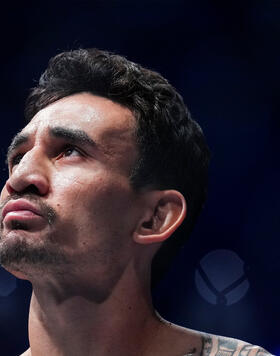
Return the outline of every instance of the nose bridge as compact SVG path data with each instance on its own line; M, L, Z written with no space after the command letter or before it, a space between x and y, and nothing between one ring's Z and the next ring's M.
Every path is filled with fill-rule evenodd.
M8 190L10 188L14 191L20 192L21 191L32 185L36 187L40 194L46 194L48 187L48 169L46 159L43 152L42 147L38 146L35 146L27 152L24 155L12 172L7 182Z
M30 173L32 174L33 172L40 171L42 167L41 167L43 163L42 154L42 149L38 146L34 146L34 147L24 154L24 155L18 164L15 170L14 169L15 174Z

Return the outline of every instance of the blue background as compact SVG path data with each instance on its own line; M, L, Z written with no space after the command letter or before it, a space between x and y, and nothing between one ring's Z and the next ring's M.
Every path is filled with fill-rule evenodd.
M189 0L148 0L136 1L118 0L97 1L23 2L6 4L6 10L1 12L1 146L1 184L3 185L7 176L4 162L6 149L12 137L23 125L23 107L29 88L34 86L50 57L61 51L81 47L95 47L114 51L163 74L181 93L193 116L203 128L212 153L210 176L209 198L196 227L188 242L180 252L166 276L153 292L155 305L163 317L187 327L207 332L239 338L264 347L275 354L280 355L279 308L280 281L279 238L280 193L279 144L279 78L280 1L274 0ZM0 349L3 356L16 356L28 348L27 323L31 285L27 282L15 279L0 268ZM244 275L250 289L234 303L211 302L201 295L194 279L201 260L211 252L218 251L211 263L212 282L228 279L228 284L233 282L232 277L240 265L231 262L225 276L222 272L225 268L224 249L234 252L244 264Z

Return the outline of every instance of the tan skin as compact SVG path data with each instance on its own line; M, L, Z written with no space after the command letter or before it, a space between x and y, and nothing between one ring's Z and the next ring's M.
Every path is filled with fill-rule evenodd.
M30 347L23 356L74 356L78 355L103 356L151 356L216 355L220 346L217 336L207 335L166 322L153 309L150 291L150 267L152 258L162 242L171 236L186 216L187 204L181 193L174 190L159 191L146 188L136 193L129 182L129 174L138 156L134 135L135 129L135 119L130 110L107 99L86 93L80 93L57 101L40 111L22 131L25 138L9 157L10 176L1 193L1 202L5 204L15 193L28 199L27 191L32 186L32 201L38 207L45 203L55 211L57 217L51 224L44 214L25 218L25 214L11 212L3 220L0 248L12 249L23 243L32 250L44 248L47 255L60 257L57 263L45 262L34 264L23 260L11 262L3 267L19 278L30 280L33 286L29 320L29 335ZM238 341L236 348L236 356L246 344ZM260 349L252 347L250 355L267 355L258 353ZM73 144L73 132L77 134L81 139ZM14 226L17 219L24 222L24 227ZM80 135L81 130L95 143Z

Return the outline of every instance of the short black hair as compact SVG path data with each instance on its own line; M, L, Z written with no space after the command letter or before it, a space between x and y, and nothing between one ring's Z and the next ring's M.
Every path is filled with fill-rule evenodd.
M128 60L124 57L107 51L92 48L90 49L80 49L63 52L50 59L47 69L41 76L38 85L32 89L27 99L25 109L25 117L29 122L36 113L51 103L64 97L81 92L87 92L107 98L130 109L136 118L136 143L140 152L139 159L135 164L130 177L132 186L137 190L150 184L157 189L174 189L180 191L184 196L187 202L187 216L181 227L168 239L164 242L154 257L152 265L152 286L158 282L179 249L187 239L206 200L208 181L208 169L210 153L201 128L191 117L181 96L168 81L158 73Z

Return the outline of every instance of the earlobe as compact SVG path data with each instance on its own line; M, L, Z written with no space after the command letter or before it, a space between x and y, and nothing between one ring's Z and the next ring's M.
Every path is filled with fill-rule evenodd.
M160 243L167 239L182 223L186 215L187 207L185 198L181 193L175 190L167 190L163 191L158 191L153 203L153 209L150 209L144 218L143 218L134 234L134 241L141 244Z

